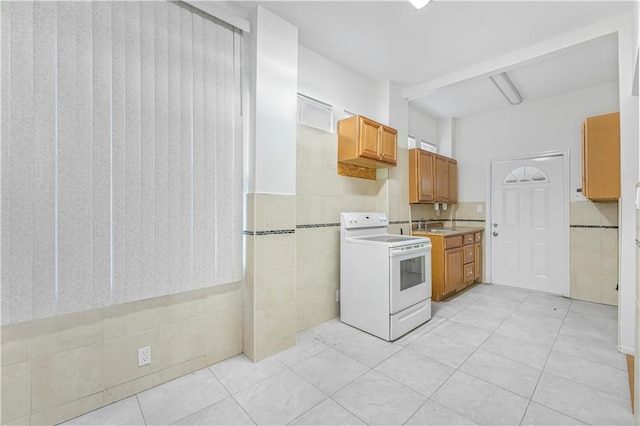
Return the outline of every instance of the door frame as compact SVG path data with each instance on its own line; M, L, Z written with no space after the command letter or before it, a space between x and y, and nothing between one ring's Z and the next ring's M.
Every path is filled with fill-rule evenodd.
M563 230L561 234L562 239L563 267L562 271L563 277L562 295L565 297L570 297L570 258L569 243L570 229L569 225L570 221L571 184L570 177L570 149L563 150L554 150L541 152L536 154L513 157L494 159L487 162L488 171L487 176L487 221L485 225L486 244L485 278L487 282L492 283L493 268L492 255L492 238L490 233L492 232L493 214L492 197L493 193L492 184L492 167L493 163L510 161L527 160L559 156L563 158L562 169L564 184L562 190L563 197L561 217Z

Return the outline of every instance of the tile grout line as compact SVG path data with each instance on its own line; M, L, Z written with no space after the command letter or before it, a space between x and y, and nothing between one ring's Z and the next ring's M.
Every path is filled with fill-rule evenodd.
M237 400L232 392L229 391L229 390L215 374L212 370L211 372L210 366L205 368L207 368L207 369L210 373L221 385L229 394L229 395L238 405L254 424L255 426L257 423ZM199 412L212 405L214 405L218 402L215 403L210 405L198 411ZM242 389L237 392L239 392L245 389ZM273 376L268 376L271 377ZM196 413L191 413L194 414Z
M455 373L459 371L491 385L497 387L513 394L521 397L521 396L509 390L503 388L495 384L489 382L485 380L474 376L459 369L467 362L467 361L495 332L507 319L511 317L516 310L531 296L532 292L530 291L529 295L519 303L505 319L475 348L464 360L458 367L457 366L448 378L433 392L432 396L436 394L451 378ZM477 299L466 305L455 313L452 315L455 315L460 312L487 296L487 294L483 294L482 296ZM442 404L437 401L433 400L435 402L441 405L455 413L465 418L468 418L466 416L451 408ZM429 400L431 400L430 396L420 408ZM450 316L447 320L453 320ZM468 419L470 420L475 422L473 419ZM415 411L412 415L415 415ZM428 331L431 332L432 330ZM432 359L431 357L428 358ZM525 412L526 415L526 409ZM523 416L524 419L524 413Z
M450 379L460 368L476 351L495 331L494 330L472 351L458 367L453 367L424 354L408 349L410 351L426 357L434 361L444 365L454 370L427 399L424 403L419 406L404 423L405 424L430 400L442 406L460 416L475 423L473 420L458 412L432 399L432 396L436 394ZM454 316L461 312L485 297L487 293L482 293L481 296L467 304L451 315ZM432 332L440 326L450 320L458 322L449 317L432 329L429 330L419 337L416 341L428 334ZM461 373L468 374L477 379L494 386L499 387L499 386L476 377L463 371ZM517 308L515 308L500 324L507 320ZM459 342L441 335L439 336L457 343ZM517 306L519 307L529 296L528 296ZM408 345L404 349L415 342L415 341ZM506 391L514 393L505 389L503 389Z
M135 395L137 403L139 408L145 425L147 425L146 416L145 418L144 412L141 406L141 404L138 397L139 393L136 393Z
M350 413L361 421L366 424L363 420L354 413L353 413L347 408L343 406L337 401L336 401L331 397L341 390L372 370L367 371L360 375L350 382L346 384L334 392L330 395L328 395L323 391L298 373L295 370L291 369L292 372L326 396L326 397L312 407L302 413L287 424L290 424L316 407L329 399L330 399ZM310 359L314 357L310 357Z
M423 396L423 395L403 384L396 381L392 378L377 370L374 369L390 358L401 352L406 348L401 346L399 350L391 354L373 367L371 367L334 347L329 345L321 340L314 337L316 339L330 347L327 349L333 349L337 352L368 368L368 370L359 375L351 381L341 387L330 395L329 394L327 399L330 399L353 415L365 424L367 424L366 422L354 413L334 399L333 396L365 375L373 371L386 377L395 383L408 389L411 391ZM430 399L428 398L418 409ZM414 413L412 413L407 420L412 417ZM366 332L359 330L359 331L368 335ZM297 417L299 417L309 411L308 409L306 412ZM310 359L316 356L315 354L314 356L309 358ZM389 342L390 344L394 344L393 342Z
M573 299L568 299L572 301L571 302L563 318L560 326L556 335L553 343L551 346L545 362L542 367L541 371L526 408L524 412L523 416L520 422L520 426L525 418L538 387L543 374L545 373L545 369L554 347L556 343L561 331L565 321L570 311L570 309L573 304ZM564 413L560 413L567 416L575 419L574 417ZM543 406L548 409L544 404L535 403ZM556 410L552 411L560 412ZM582 420L576 419L580 421Z
M234 393L231 392L218 376L211 370L211 366L215 365L217 364L213 364L205 368L209 371L229 394L229 395L242 410L256 426L258 424L255 420L240 403L236 398ZM259 381L237 391L236 394L266 381L271 378L277 374L282 372L289 368L286 364L275 357L275 355L272 355L274 359L280 363L285 366L285 368L277 372L270 375ZM242 353L247 359L252 362L246 354ZM216 403L209 405L210 406ZM242 354L238 354L237 356ZM267 357L266 359L271 357Z
M354 413L334 399L333 398L334 395L366 374L373 370L367 365L342 352L318 338L314 336L311 337L316 340L327 346L327 348L320 352L306 359L293 365L296 365L306 361L314 357L331 349L335 350L337 352L366 367L369 369L358 376L348 383L341 387L330 395L327 395L327 398L317 404L313 407L301 414L289 423L290 424L297 419L307 413L314 408L329 399L330 399L355 417L366 425L367 423L362 419ZM294 370L291 368L294 373L301 377L308 382L307 380ZM320 392L324 393L323 391L316 387ZM311 382L310 384L315 387Z
M301 378L327 397L312 407L302 413L290 422L287 424L290 424L322 403L330 399L365 424L366 422L337 401L333 399L333 395L334 395L366 374L374 369L344 353L343 353L334 347L329 345L316 337L312 336L313 339L318 341L327 346L327 348L316 354L306 359L288 367L292 372ZM297 372L291 368L295 365L300 364L321 354L328 351L330 348L341 354L366 367L369 369L338 389L330 395L328 395L323 391Z
M207 367L206 367L201 370L206 369L212 377L216 379L216 380L225 390L228 394L228 396L218 401L212 403L202 408L183 417L170 424L174 425L183 420L196 414L201 412L206 409L211 407L231 397L235 400L235 399L231 393L226 387L212 371ZM240 407L249 417L253 422L253 420L240 404L236 401ZM185 377L184 375L180 377ZM255 420L254 423L255 425Z

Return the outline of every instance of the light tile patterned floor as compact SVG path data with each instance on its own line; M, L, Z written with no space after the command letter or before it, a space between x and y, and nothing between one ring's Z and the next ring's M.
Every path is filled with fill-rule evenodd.
M255 364L240 355L72 420L68 424L95 425L99 424L122 425L150 424L215 425L291 424L300 425L441 425L446 424L529 425L585 424L632 425L625 359L616 349L617 308L541 294L509 287L481 284L447 301L433 304L433 320L393 343L385 342L341 323L336 318L298 335L296 347Z

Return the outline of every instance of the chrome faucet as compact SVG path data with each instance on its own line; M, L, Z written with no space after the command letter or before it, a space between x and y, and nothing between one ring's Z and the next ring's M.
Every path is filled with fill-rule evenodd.
M425 222L424 217L418 221L418 225L417 230L425 230Z

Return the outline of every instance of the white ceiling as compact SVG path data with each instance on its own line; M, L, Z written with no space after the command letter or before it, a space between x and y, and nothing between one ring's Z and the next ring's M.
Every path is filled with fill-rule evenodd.
M299 43L373 81L393 81L405 87L412 87L444 77L452 73L563 35L580 28L631 11L632 2L594 1L465 1L437 0L416 12L407 0L389 1L233 1L229 4L245 17L258 3L299 28ZM526 103L574 91L617 81L617 40L611 36L578 45L525 64L509 66L508 74ZM412 101L411 105L437 117L458 117L508 106L506 101L486 76L468 80L431 91L428 95Z

